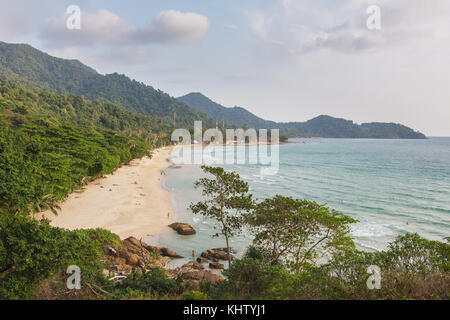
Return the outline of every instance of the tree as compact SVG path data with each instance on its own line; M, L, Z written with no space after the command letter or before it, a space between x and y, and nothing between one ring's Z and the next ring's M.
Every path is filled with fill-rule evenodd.
M247 222L255 235L254 244L271 250L270 264L275 264L283 262L293 271L299 272L310 264L316 263L318 259L326 254L355 247L348 234L350 230L349 224L357 221L334 210L330 210L326 207L310 201L277 195L257 204L251 214L247 216Z
M218 167L202 166L203 171L214 176L214 179L206 178L202 178L195 182L195 188L201 187L203 196L208 198L204 201L189 205L190 210L195 214L201 214L216 220L220 226L220 231L213 236L219 237L221 233L225 237L227 250L227 255L229 266L231 265L230 242L230 238L236 234L241 230L243 224L243 220L242 212L247 212L252 208L253 204L252 195L248 193L248 184L242 180L238 174L234 172L227 172L222 168Z

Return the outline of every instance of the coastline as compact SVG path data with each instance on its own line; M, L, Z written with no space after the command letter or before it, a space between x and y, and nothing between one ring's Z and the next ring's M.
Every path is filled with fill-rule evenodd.
M133 236L139 239L146 237L152 237L172 230L168 226L172 221L174 210L171 200L171 195L169 191L162 187L161 182L165 175L164 170L171 165L169 160L172 147L164 147L153 151L152 158L144 157L140 159L134 159L130 163L119 168L112 174L96 180L83 187L83 193L74 192L60 205L61 209L56 216L49 211L42 212L39 216L50 220L53 226L69 229L92 228L104 228L118 235L122 239Z

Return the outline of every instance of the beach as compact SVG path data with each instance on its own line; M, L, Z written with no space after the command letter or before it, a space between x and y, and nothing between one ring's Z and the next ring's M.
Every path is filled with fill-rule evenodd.
M171 165L169 161L171 147L154 150L152 158L146 157L134 160L118 169L112 174L96 180L83 187L82 193L74 192L60 205L61 209L56 216L48 210L40 216L51 220L51 225L72 230L84 228L104 228L118 235L122 239L132 236L138 238L151 237L172 230L167 226L171 223L174 209L171 203L171 194L160 185L165 176L164 170Z

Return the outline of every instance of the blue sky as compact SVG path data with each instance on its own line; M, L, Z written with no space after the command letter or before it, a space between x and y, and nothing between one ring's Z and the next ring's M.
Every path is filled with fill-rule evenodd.
M105 1L17 0L13 2L1 0L2 8L0 15L0 40L8 42L25 42L58 57L78 59L101 73L119 72L176 96L192 92L201 92L217 102L227 106L239 105L264 118L279 121L303 121L322 114L350 119L356 122L381 121L402 123L430 135L450 135L450 92L447 88L450 80L450 0L376 0L259 0L241 1L233 0ZM81 31L65 29L66 8L74 3L82 9ZM377 4L381 10L381 30L369 30L366 25L368 5Z

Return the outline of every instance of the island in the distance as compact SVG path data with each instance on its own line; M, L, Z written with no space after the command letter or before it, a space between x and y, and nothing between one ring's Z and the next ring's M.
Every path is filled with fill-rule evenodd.
M177 99L183 102L195 109L205 113L209 116L237 127L263 128L272 129L280 128L280 134L290 137L312 137L335 138L361 138L384 139L426 139L425 135L408 127L401 124L393 123L383 123L379 122L365 123L359 125L350 120L341 119L325 115L321 115L305 122L276 122L263 119L253 114L244 108L235 106L230 108L218 104L202 94L197 92L188 94Z

